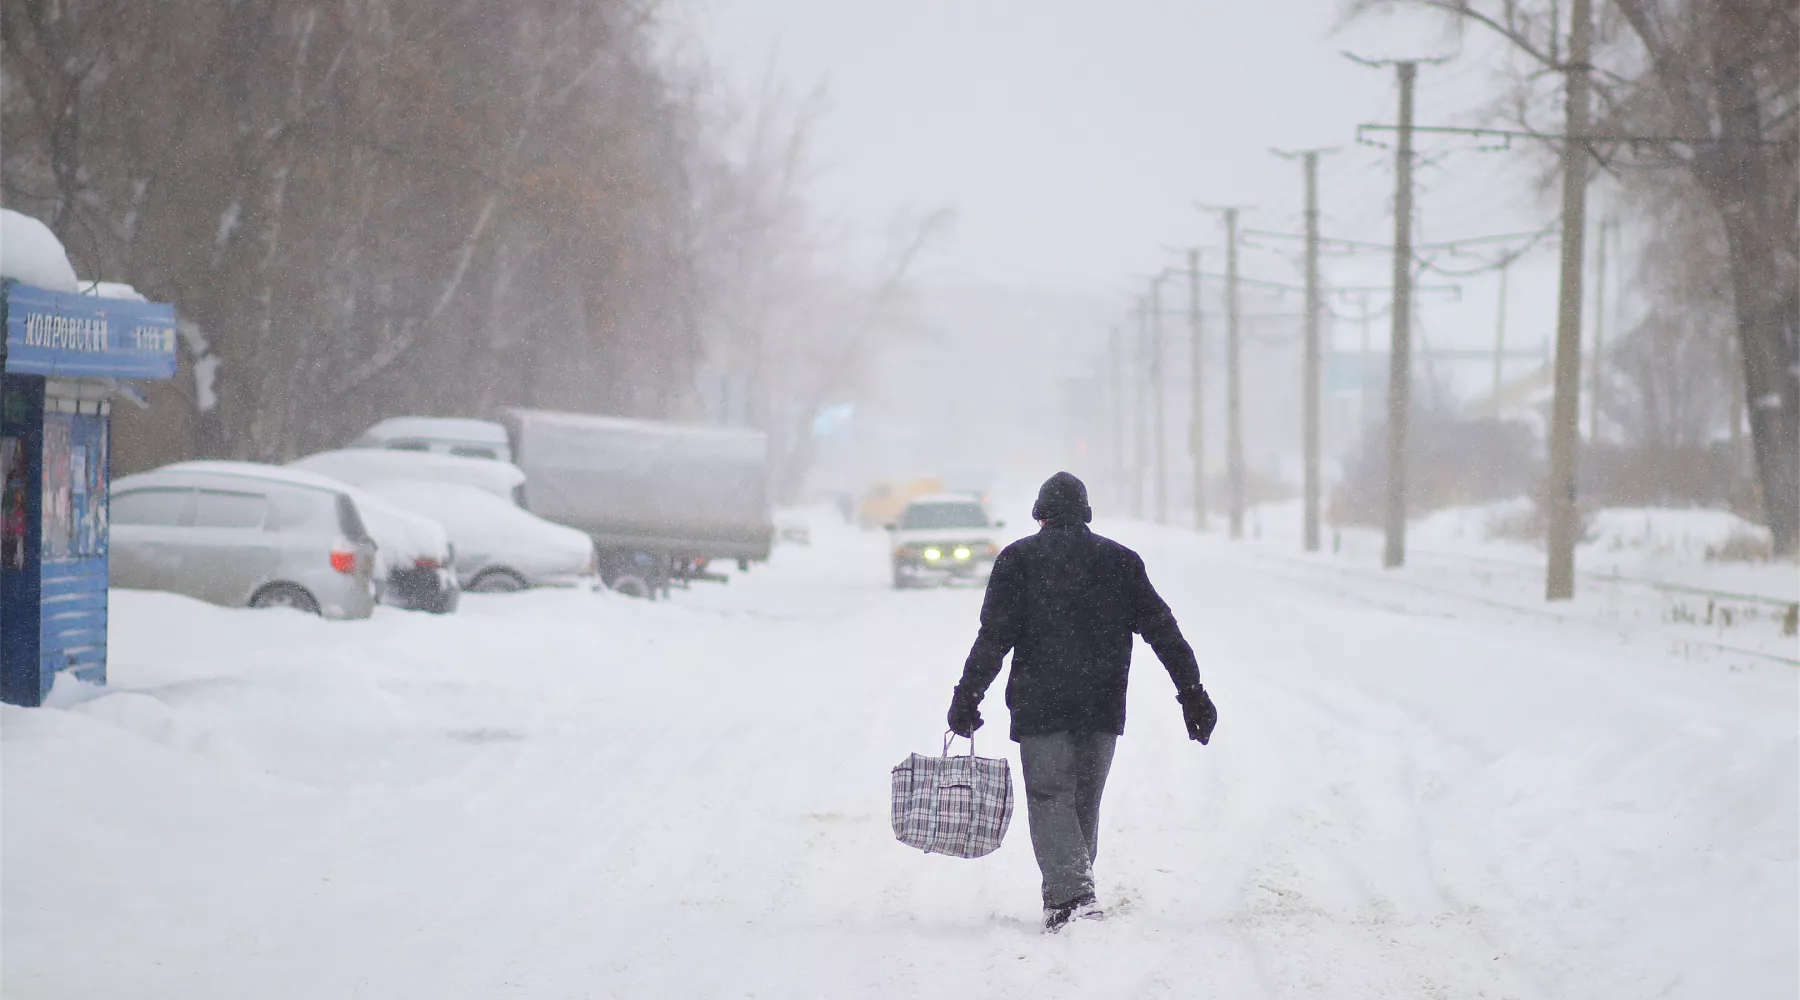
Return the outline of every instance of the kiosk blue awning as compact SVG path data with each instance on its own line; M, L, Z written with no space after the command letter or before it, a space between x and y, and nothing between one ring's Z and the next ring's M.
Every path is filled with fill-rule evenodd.
M5 372L71 379L166 379L174 377L177 362L175 312L172 305L56 292L8 281L5 288L6 344Z

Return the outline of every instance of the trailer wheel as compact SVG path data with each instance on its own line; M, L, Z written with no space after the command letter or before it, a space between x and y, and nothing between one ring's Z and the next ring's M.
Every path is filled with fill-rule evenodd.
M478 593L499 593L518 592L528 589L528 582L515 572L505 569L490 569L479 574L470 584L467 590Z
M653 598L653 592L650 586L642 577L631 574L623 574L614 578L610 585L611 589L625 596L642 599Z

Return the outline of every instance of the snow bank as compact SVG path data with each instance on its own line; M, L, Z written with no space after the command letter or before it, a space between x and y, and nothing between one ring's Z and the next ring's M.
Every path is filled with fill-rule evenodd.
M1800 597L1800 570L1794 563L1743 558L1747 552L1769 550L1769 530L1727 511L1707 509L1650 508L1606 508L1590 514L1575 557L1578 572L1791 600ZM1441 509L1411 523L1408 528L1408 550L1423 555L1499 560L1542 566L1544 558L1541 518L1530 499L1517 498L1496 503ZM1366 547L1380 533L1371 529L1342 529L1347 551ZM1299 518L1284 512L1265 521L1283 529ZM1286 542L1286 531L1276 536Z
M38 220L9 209L0 208L0 277L57 292L74 293L80 290L75 272L60 241L48 227Z
M1599 557L1628 555L1634 563L1698 564L1716 560L1717 554L1746 539L1768 545L1769 530L1728 511L1709 509L1625 507L1600 509L1587 519L1580 553ZM1478 548L1489 542L1525 542L1537 519L1536 506L1527 498L1517 498L1496 503L1443 509L1426 516L1409 527L1409 538L1422 546L1448 548Z
M1607 508L1589 519L1582 545L1594 554L1635 552L1643 562L1696 563L1715 560L1716 555L1740 539L1752 539L1766 548L1771 542L1770 530L1727 511L1706 509Z

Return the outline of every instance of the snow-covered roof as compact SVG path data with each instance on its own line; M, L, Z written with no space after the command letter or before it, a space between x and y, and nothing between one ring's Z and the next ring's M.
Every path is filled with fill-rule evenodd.
M472 442L507 445L507 436L504 427L495 422L468 418L406 416L385 419L373 425L364 434L364 440L384 441L405 438L418 438Z
M88 281L84 279L79 282L81 294L102 298L138 301L150 301L133 286L122 282L100 281Z
M288 468L307 471L364 487L391 480L458 484L479 489L509 501L515 488L525 482L525 473L515 465L501 461L435 453L365 448L353 448L323 452L308 456L289 464Z
M347 483L315 472L262 463L221 460L190 460L156 468L153 472L186 472L251 478L337 492L347 492Z
M971 503L978 504L982 503L982 497L978 494L971 492L943 492L918 496L911 499L908 504L967 504Z
M75 293L79 288L75 272L60 241L45 224L34 218L9 209L0 208L0 279L12 279L24 284L58 292Z
M662 421L543 410L514 409L507 412L525 429L548 429L622 432L639 437L654 437L665 440L676 438L710 442L726 447L766 449L766 434L748 427Z

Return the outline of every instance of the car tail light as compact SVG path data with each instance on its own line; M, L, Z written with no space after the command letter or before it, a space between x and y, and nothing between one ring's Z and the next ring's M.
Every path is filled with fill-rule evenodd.
M330 562L333 569L339 573L348 574L355 574L357 567L357 555L354 550L334 549L330 554Z
M438 559L427 557L420 557L415 560L415 567L421 569L434 570L438 569L442 565Z

